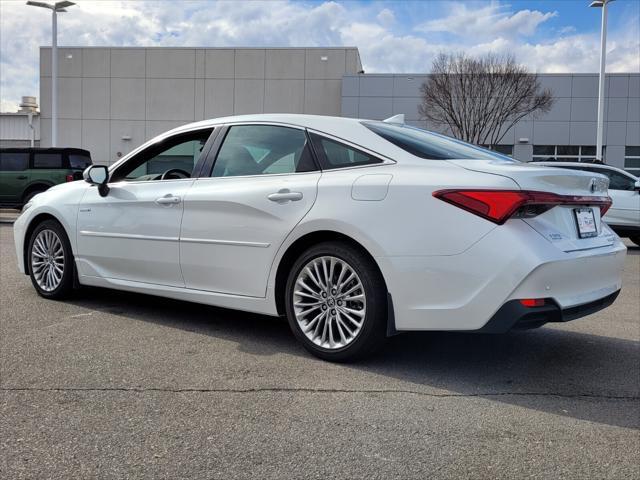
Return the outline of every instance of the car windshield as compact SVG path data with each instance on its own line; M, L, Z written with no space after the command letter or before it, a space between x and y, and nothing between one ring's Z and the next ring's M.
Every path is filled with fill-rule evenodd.
M418 157L433 160L465 159L472 160L489 160L507 162L519 162L512 158L456 139L410 126L380 122L362 122L364 126L388 141L408 152Z

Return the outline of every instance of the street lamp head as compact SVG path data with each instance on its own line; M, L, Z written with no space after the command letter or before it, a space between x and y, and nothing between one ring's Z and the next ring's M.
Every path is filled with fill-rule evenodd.
M612 2L615 0L593 0L589 6L589 7L600 8L604 6L604 5Z
M25 3L30 6L34 6L48 9L52 10L56 7L54 5L43 2L29 0Z
M66 12L65 8L75 5L75 3L68 1L64 1L58 2L54 4L50 4L45 2L35 1L30 0L25 3L30 6L34 6L49 9L59 13Z
M75 3L70 1L59 1L61 2L56 2L55 7L58 11L61 11L61 9L64 9L71 6L75 5Z

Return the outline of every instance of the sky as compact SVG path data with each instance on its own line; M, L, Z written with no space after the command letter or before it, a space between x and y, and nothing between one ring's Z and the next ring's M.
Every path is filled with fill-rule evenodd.
M263 47L278 46L358 46L366 73L420 73L429 71L434 56L441 52L465 52L473 56L489 52L514 54L519 62L536 72L598 72L601 10L588 7L590 0L520 0L450 1L428 0L380 1L337 0L329 1L264 0L260 1L154 0L75 0L77 4L58 16L59 46L183 46L206 47L247 46ZM51 44L51 14L47 10L26 6L24 0L0 0L0 111L15 111L22 95L39 96L39 46ZM609 6L607 72L640 72L640 0L617 0Z

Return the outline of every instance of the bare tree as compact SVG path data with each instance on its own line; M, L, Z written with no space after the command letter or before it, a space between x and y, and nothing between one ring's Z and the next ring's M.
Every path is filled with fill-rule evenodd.
M463 54L447 54L441 53L435 59L428 80L421 86L422 102L418 109L421 116L437 126L447 126L455 137L472 143L491 146L499 143L509 129L522 119L529 115L533 117L550 110L555 101L550 90L542 88L536 74L531 73L523 66L517 63L513 56L488 54L478 58L473 58Z

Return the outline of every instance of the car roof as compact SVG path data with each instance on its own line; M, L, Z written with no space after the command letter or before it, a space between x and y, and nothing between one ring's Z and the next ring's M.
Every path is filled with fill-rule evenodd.
M199 121L184 125L181 127L189 127L214 126L218 124L241 122L250 122L257 121L264 122L289 123L312 128L313 126L330 125L336 122L343 123L349 123L360 122L363 120L347 117L329 116L305 114L270 113L264 114L252 114L229 116L221 117Z
M0 147L0 152L15 153L73 153L85 154L90 157L90 152L84 149L72 147Z
M320 131L331 135L340 136L345 135L345 129L350 130L355 128L361 131L363 119L342 117L302 114L271 113L269 114L252 114L222 117L195 122L180 126L172 130L171 133L175 133L226 124L259 122L264 123L276 123L301 127Z
M637 177L621 168L605 164L598 163L578 162L567 162L549 161L544 162L530 162L539 165L547 166L564 167L585 167L606 170L613 170L621 173L633 178L637 178Z
M217 126L248 123L255 123L278 124L284 126L290 126L312 130L328 135L347 142L366 151L369 151L395 162L398 158L411 156L409 154L364 126L362 122L375 122L370 120L341 117L299 114L258 114L230 116L200 121L182 125L154 137L138 147L110 167L115 168L126 160L151 144L170 136L206 128L213 128Z

